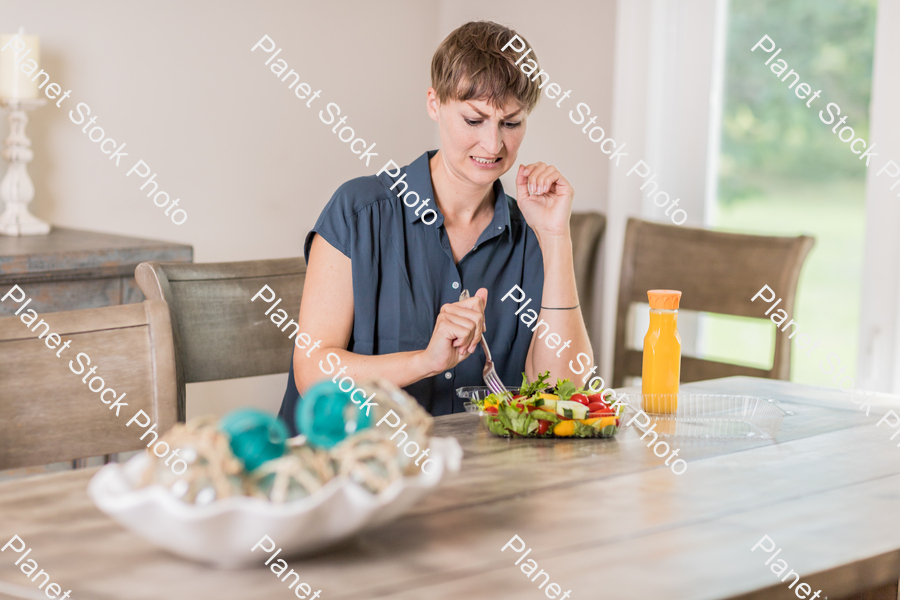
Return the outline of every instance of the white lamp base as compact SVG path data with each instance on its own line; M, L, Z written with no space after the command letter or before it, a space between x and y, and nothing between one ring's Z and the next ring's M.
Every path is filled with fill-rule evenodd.
M24 204L10 204L0 217L0 234L12 236L43 235L48 234L51 228L51 225L32 215Z
M9 109L10 134L5 141L5 146L2 155L9 165L6 173L0 185L0 200L5 201L6 209L0 217L0 234L13 236L36 235L47 235L52 227L28 212L28 205L34 197L34 187L27 170L27 163L33 159L30 140L26 137L25 130L28 120L26 111L34 109L46 103L44 99L30 100L19 100L3 99L0 103Z

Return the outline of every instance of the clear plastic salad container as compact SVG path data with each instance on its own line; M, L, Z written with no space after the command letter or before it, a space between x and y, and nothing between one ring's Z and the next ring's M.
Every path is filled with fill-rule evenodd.
M772 439L779 430L783 419L787 413L775 405L774 401L757 397L733 395L685 393L665 395L643 395L638 393L619 394L627 405L629 417L627 422L631 423L633 414L644 409L646 415L634 419L633 424L643 432L650 429L662 436L729 439L740 438ZM675 411L669 414L651 413L646 409L660 406L675 407Z
M618 432L624 406L617 407L613 415L580 419L563 416L554 413L555 422L551 422L547 425L540 424L544 419L533 418L526 406L521 412L510 406L491 406L488 397L492 394L488 387L481 386L469 386L457 388L457 396L471 400L464 404L466 411L479 416L484 427L495 436L502 437L555 438L611 438ZM519 387L506 387L514 396L518 391ZM538 407L534 410L543 410L545 407ZM498 412L491 412L492 407Z

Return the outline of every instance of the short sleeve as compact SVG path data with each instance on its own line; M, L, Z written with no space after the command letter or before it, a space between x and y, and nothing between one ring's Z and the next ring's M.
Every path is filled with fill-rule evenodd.
M304 246L304 255L308 264L309 260L309 254L314 234L318 234L346 256L351 259L349 239L351 239L353 224L353 216L351 204L347 188L352 182L347 182L337 189L320 214L314 227L308 234Z
M313 234L318 234L351 260L352 241L358 234L358 213L368 206L388 196L381 182L374 176L366 176L353 179L340 186L335 192L321 213L313 229L308 233L304 246L304 255L308 263Z

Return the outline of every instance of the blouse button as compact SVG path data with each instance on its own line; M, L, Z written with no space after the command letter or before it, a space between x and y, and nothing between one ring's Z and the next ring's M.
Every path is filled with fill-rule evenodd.
M445 378L449 380L450 379L452 378L452 373L449 371L444 374Z
M454 289L458 289L460 286L459 282L453 282L452 284L452 288Z

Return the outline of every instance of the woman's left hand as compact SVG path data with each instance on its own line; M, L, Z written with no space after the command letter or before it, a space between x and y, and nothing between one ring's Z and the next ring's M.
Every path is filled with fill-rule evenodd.
M529 225L541 239L541 235L556 236L569 235L569 223L574 193L572 186L555 167L538 161L527 166L520 164L516 179L518 206Z

